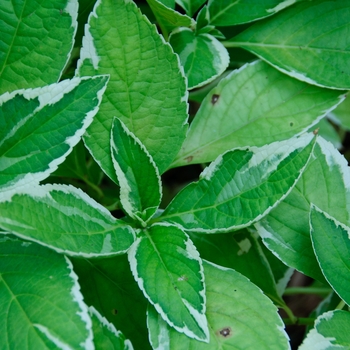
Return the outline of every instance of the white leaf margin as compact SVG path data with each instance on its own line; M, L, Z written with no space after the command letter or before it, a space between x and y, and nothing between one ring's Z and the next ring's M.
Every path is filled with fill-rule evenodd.
M114 141L113 135L114 129L114 121L113 122L111 132L111 141L110 145L113 165L119 182L120 188L120 200L123 207L129 216L135 219L140 222L143 227L147 227L147 222L152 218L150 217L144 222L142 218L138 215L138 211L135 207L131 197L130 196L131 189L128 183L128 179L122 170L117 161L113 155L113 151L118 155L118 149ZM162 186L161 179L158 168L155 163L152 157L146 148L143 144L126 126L119 118L115 117L114 119L119 121L125 134L134 141L134 143L138 145L147 157L149 161L150 166L155 170L156 177L158 181L158 193L161 202L162 196ZM145 210L150 208L144 208Z
M0 96L0 106L5 102L9 101L17 95L21 95L28 100L38 98L39 102L39 106L31 113L14 126L4 139L0 141L0 146L7 139L15 134L19 127L23 125L45 106L54 104L62 99L67 94L79 85L81 81L95 79L108 78L105 84L97 93L98 103L96 107L87 113L83 121L83 125L73 136L67 137L64 142L70 147L67 152L60 157L51 161L45 171L34 173L27 173L25 176L11 182L6 187L6 185L1 189L0 198L11 197L13 193L18 191L18 190L38 183L43 180L51 173L57 169L59 164L63 162L74 146L78 143L88 127L92 122L98 110L109 79L109 75L97 75L92 77L85 77L79 78L75 77L69 80L65 80L61 82L52 84L41 88L16 90L10 93L7 92Z
M100 322L101 326L105 328L113 335L117 338L121 338L122 332L117 330L113 324L111 323L96 310L94 306L89 306L88 311L88 312L91 317L95 316L98 320ZM133 346L129 339L125 339L124 344L124 350L133 350Z
M175 227L183 232L187 239L185 242L187 255L186 256L187 258L191 257L199 262L200 269L201 281L203 284L203 288L199 293L201 296L203 301L201 313L196 310L185 300L179 295L180 299L184 302L184 305L192 316L196 321L198 325L204 333L207 339L201 339L186 327L179 327L174 324L163 310L159 304L153 302L153 301L145 289L143 278L140 277L137 270L137 250L143 237L138 237L136 241L132 245L128 251L128 257L130 268L135 279L146 298L152 304L164 321L179 332L184 334L191 338L206 342L209 342L209 332L208 325L205 313L206 309L206 301L205 280L203 264L198 252L186 232L179 226L167 223L156 223L151 226Z
M202 33L195 36L195 40L198 37L205 37L212 45L213 50L215 52L211 51L216 58L213 65L216 71L214 75L192 87L188 87L188 90L190 90L201 87L211 82L221 75L226 69L229 65L230 61L230 58L227 50L221 42L211 35L207 33ZM175 29L169 36L169 42L171 42L171 37L183 31L188 31L192 32L192 30L184 27L180 27ZM186 46L185 48L183 51L186 51ZM206 46L208 43L206 40ZM192 51L188 52L192 54ZM178 58L180 56L177 54ZM182 68L184 72L184 68L182 67ZM181 66L181 60L180 63Z
M47 184L45 185L41 185L26 187L18 192L12 192L10 196L5 197L7 198L0 197L0 203L11 201L12 196L17 195L27 195L33 198L43 198L47 197L51 199L50 191L59 191L73 196L83 201L97 210L108 220L109 220L111 225L117 221L105 207L98 203L81 190L71 185ZM0 235L13 234L18 237L28 241L34 242L42 246L52 249L58 253L74 256L88 258L120 255L126 253L129 248L126 249L117 253L90 253L90 254L61 249L34 238L12 231L1 231ZM136 237L133 229L125 223L125 227L123 229L127 230L132 236L135 242ZM108 236L105 236L104 244L108 243ZM97 219L91 218L96 223ZM104 224L99 221L102 226Z

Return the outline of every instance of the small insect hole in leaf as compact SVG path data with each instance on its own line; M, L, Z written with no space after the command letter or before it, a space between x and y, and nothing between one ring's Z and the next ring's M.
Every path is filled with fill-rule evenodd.
M112 309L111 312L113 315L117 315L118 311L117 309Z
M293 127L294 123L292 122L291 121L289 125L292 127Z
M216 104L219 99L220 95L214 94L212 96L211 102L214 106Z
M219 331L216 333L222 337L227 338L232 336L232 329L229 327L225 327L223 328Z

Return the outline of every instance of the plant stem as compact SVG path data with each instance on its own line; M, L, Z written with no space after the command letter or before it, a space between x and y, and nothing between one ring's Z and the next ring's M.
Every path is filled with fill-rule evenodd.
M301 318L296 318L296 322L295 320L294 324L290 318L284 318L283 320L286 326L287 325L301 325L312 326L314 324L315 318L305 318L299 317Z
M337 306L336 309L340 310L343 309L346 304L342 299Z
M326 296L333 290L328 287L289 287L291 288L286 288L286 290L284 292L284 296L288 295L305 294L314 294L322 296Z

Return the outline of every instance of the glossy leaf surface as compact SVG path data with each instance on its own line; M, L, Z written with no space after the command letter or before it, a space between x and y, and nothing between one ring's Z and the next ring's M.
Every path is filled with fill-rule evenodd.
M177 227L166 224L157 224L150 227L134 244L128 252L129 262L135 279L148 300L152 303L161 316L165 320L179 332L184 333L189 337L208 342L208 328L205 313L205 289L202 262L196 249L189 237Z
M304 169L312 152L314 142L312 141L313 135L306 134L299 138L293 138L286 141L276 142L260 148L238 149L230 151L219 157L208 167L203 171L198 182L192 183L183 189L173 200L165 210L161 218L166 221L181 225L184 229L196 232L213 233L221 233L246 227L263 217L289 193L297 181Z
M191 29L185 28L180 28L171 34L169 41L175 52L179 55L180 61L184 69L188 82L188 88L191 89L207 84L223 73L229 65L229 56L225 47L215 38L209 34L200 34L196 35Z
M153 158L159 169L160 173L164 172L178 151L185 136L187 117L186 88L185 79L182 74L178 59L171 48L157 32L155 27L144 17L133 2L120 0L101 0L96 3L94 10L90 15L83 42L77 73L81 76L99 74L110 74L110 80L99 110L92 124L85 135L84 140L95 159L110 178L117 182L110 151L110 132L114 116L118 117L136 137L140 139Z
M58 0L53 2L49 0L40 1L28 0L26 1L1 1L0 8L0 30L2 34L0 46L0 95L7 91L12 91L23 88L31 88L43 86L57 82L61 76L63 70L68 61L73 45L77 26L78 0Z
M160 318L152 307L148 309L148 326L150 334L150 339L154 349L185 350L215 350L219 349L226 350L233 349L246 350L255 349L278 350L289 349L288 337L284 331L282 321L277 313L277 309L267 297L245 277L232 269L227 269L204 261L204 267L206 283L207 307L206 315L207 315L210 333L210 342L205 344L189 338L171 328Z
M269 143L286 139L306 131L310 125L314 124L344 100L344 93L321 88L304 83L289 77L279 72L262 61L256 61L230 73L206 96L190 127L185 141L179 153L174 161L172 166L178 166L211 161L227 150L235 147L256 146L262 146Z
M72 186L58 185L46 185L34 187L22 192L15 194L10 198L0 201L0 227L5 229L25 239L32 240L60 252L71 255L90 257L115 255L125 253L134 241L134 232L125 222L114 218L107 210L80 190Z
M67 80L41 88L16 91L10 94L6 93L0 97L0 188L2 192L18 190L29 185L34 185L49 176L50 173L57 169L58 164L62 163L67 155L79 141L82 135L90 124L97 111L108 80L105 75L92 78L75 78L71 80Z
M0 244L0 315L1 319L0 326L0 349L21 349L25 350L38 349L93 349L91 323L86 304L84 304L76 276L68 259L46 248L33 243L1 239Z
M146 149L138 139L127 128L120 120L116 118L113 123L111 135L111 151L113 163L118 179L120 188L120 200L124 209L129 216L139 221L144 225L150 217L154 215L160 203L161 197L161 182L158 170L152 158Z
M316 85L337 89L350 89L350 68L348 64L350 57L350 36L348 35L350 28L349 18L350 14L350 0L320 0L318 1L302 1L264 21L255 24L232 39L235 44L254 53L281 71L295 78Z

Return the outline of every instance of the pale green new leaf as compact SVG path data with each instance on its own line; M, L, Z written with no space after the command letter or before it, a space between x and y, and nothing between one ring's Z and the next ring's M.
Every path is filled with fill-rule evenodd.
M208 5L210 16L210 23L217 26L228 26L246 23L261 19L270 16L283 9L295 3L298 0L260 0L256 1L246 0L209 0Z
M153 307L149 307L147 320L150 336L150 340L155 350L219 350L229 350L233 349L242 350L285 350L290 349L287 336L285 332L283 323L278 315L276 306L253 284L245 277L236 271L203 261L206 283L207 309L206 313L210 332L210 342L205 344L189 338L171 328L158 316Z
M183 67L188 80L188 88L191 89L207 84L223 73L229 65L229 56L225 47L215 38L211 35L206 33L196 35L196 33L190 29L186 28L180 28L172 33L169 39L169 41L175 52L179 55L180 61Z
M158 0L146 0L152 10L162 31L162 35L167 39L168 38L168 34L178 27L195 27L195 22L192 18L182 14L167 6Z
M132 275L126 253L124 254L108 258L96 259L72 258L74 270L78 275L82 293L84 297L84 301L89 305L93 305L100 313L129 339L131 339L135 349L146 350L152 349L149 344L146 323L146 318L147 302Z
M350 347L350 335L349 331L350 323L350 313L342 310L335 310L324 313L316 319L315 326L307 335L299 349L300 350L340 350L348 350Z
M262 146L269 143L286 139L303 132L343 101L344 95L337 91L317 87L291 78L277 71L264 62L257 61L232 72L219 83L205 98L190 127L185 141L172 166L179 166L191 163L198 163L211 161L227 150L235 147L254 146Z
M231 268L247 277L253 283L263 290L263 292L273 300L275 304L282 306L285 304L277 291L277 287L275 281L270 265L262 249L262 243L258 241L257 237L246 229L244 229L236 232L212 235L192 234L190 236L198 251L202 258L224 267ZM259 265L259 269L255 268Z
M89 22L85 29L85 34L77 74L81 75L110 74L110 80L102 101L99 111L84 137L85 142L95 159L110 178L117 182L110 151L110 132L114 116L118 117L128 128L145 146L153 158L161 174L165 171L179 150L186 134L187 110L187 96L185 79L181 71L178 59L170 47L157 32L156 27L147 20L133 2L120 0L99 0L89 18Z
M161 220L181 225L185 230L208 233L222 233L246 227L259 220L281 201L286 197L300 177L309 159L314 145L312 134L305 134L300 137L270 144L260 148L252 147L248 149L237 149L229 151L220 156L203 171L198 182L192 183L183 189L172 201L161 216Z
M117 331L113 324L109 323L94 307L90 306L89 309L89 314L91 318L92 322L92 329L94 337L93 340L95 346L95 350L133 350L132 344L129 340L125 339L125 336L119 331Z
M139 221L145 226L147 221L154 215L157 210L161 200L162 191L161 182L158 170L152 158L139 139L128 130L124 123L116 118L113 123L111 134L111 149L112 159L119 183L120 189L120 200L123 208L129 216Z
M86 129L91 123L97 111L108 80L107 76L98 76L91 78L75 78L41 88L14 91L0 95L0 191L17 191L24 187L35 184L49 176L65 158L81 138Z
M311 202L347 226L350 222L350 177L347 162L334 147L334 146L318 136L312 157L307 167L295 187L285 200L281 203L264 218L255 225L266 246L287 265L296 269L313 278L324 281L323 275L316 260L312 246L310 236L309 215Z
M331 217L326 213L311 205L310 218L311 239L314 251L322 271L326 279L338 295L350 306L350 292L348 286L348 281L350 274L350 262L349 258L350 254L350 228L341 224L340 222Z
M77 25L78 0L46 0L40 1L28 0L26 1L0 1L0 30L1 34L0 49L0 94L18 89L38 87L57 82L61 76L63 70L68 61L73 46Z
M44 247L31 243L1 239L0 244L0 315L1 319L0 326L0 348L5 350L12 349L30 350L35 349L93 349L92 341L91 320L88 314L87 306L84 304L76 276L68 259Z
M254 53L281 71L293 77L311 84L337 89L350 89L350 37L349 33L350 29L350 0L320 0L316 1L302 1L264 21L256 23L226 43L226 47L239 46Z
M177 227L167 224L155 224L143 232L133 245L128 252L128 256L132 272L136 281L146 297L154 306L163 319L180 333L185 333L188 337L208 342L209 333L205 313L205 290L203 269L201 260L195 247L186 233Z
M0 201L0 227L22 238L34 241L60 252L73 256L96 257L108 256L125 253L134 241L134 232L125 222L114 218L107 210L88 196L82 191L72 186L58 185L45 185L41 186L33 186Z

